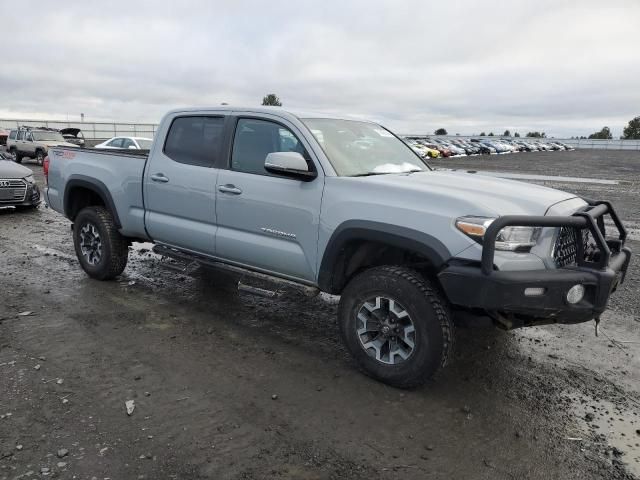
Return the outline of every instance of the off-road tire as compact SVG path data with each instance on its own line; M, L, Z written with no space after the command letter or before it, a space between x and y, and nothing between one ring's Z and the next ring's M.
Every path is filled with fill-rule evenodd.
M401 388L411 388L419 386L435 376L445 367L453 353L454 329L446 300L424 275L410 268L399 266L382 266L369 269L359 274L350 281L342 293L338 311L338 321L342 340L360 368L368 375L384 383ZM357 334L357 315L365 300L376 296L387 296L402 304L410 316L415 328L415 344L413 353L404 361L396 365L385 364L377 360L366 352Z
M73 237L76 254L83 269L90 277L100 280L109 280L121 274L125 269L128 258L128 245L126 240L117 230L113 216L110 211L103 207L97 206L90 206L81 210L76 217L74 222ZM88 223L93 224L99 233L103 249L100 261L94 265L90 265L82 253L80 243L80 230Z

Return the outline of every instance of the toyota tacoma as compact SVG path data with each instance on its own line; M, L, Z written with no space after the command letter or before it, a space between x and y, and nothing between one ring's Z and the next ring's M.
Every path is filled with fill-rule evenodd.
M110 280L124 271L131 242L153 242L157 253L300 287L304 292L340 295L338 321L341 338L358 365L372 377L400 388L419 385L440 371L451 357L456 321L467 325L491 323L506 329L550 323L578 323L600 318L612 293L624 279L631 255L625 244L626 230L608 201L588 200L554 189L466 172L434 170L397 136L378 123L274 108L212 108L172 110L163 118L148 154L51 147L45 163L47 204L73 221L73 238L80 265L91 278Z

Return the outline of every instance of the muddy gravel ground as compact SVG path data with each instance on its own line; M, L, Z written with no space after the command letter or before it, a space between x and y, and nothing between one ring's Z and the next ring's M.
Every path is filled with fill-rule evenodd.
M335 322L336 298L320 296L311 300L290 294L268 299L232 289L228 278L196 271L186 271L148 251L148 245L133 245L127 270L116 282L91 281L79 268L72 245L69 221L45 207L31 212L0 211L0 478L153 479L437 479L619 479L640 477L640 299L640 257L635 253L626 284L617 292L602 320L600 336L595 337L593 323L570 326L544 326L508 332L490 329L458 329L455 361L438 380L417 390L401 391L378 383L358 373L339 341ZM615 180L608 184L535 180L591 197L613 199L632 228L630 246L639 253L640 193L640 154L636 152L580 151L438 160L437 167L568 176ZM134 400L136 409L128 416L124 402ZM41 181L41 168L27 164Z

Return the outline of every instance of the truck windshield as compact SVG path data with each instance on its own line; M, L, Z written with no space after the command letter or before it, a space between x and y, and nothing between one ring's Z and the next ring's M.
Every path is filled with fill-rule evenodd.
M32 133L33 137L35 141L59 141L63 142L65 141L62 135L58 132L43 132L45 131L37 132L37 131Z
M346 120L314 118L301 119L309 129L319 143L339 176L358 176L431 170L430 167L403 142L381 126L367 122Z

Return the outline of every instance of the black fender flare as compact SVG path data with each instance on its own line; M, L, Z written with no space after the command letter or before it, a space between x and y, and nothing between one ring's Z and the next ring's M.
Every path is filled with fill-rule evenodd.
M324 291L330 293L338 293L334 280L335 272L335 267L340 255L348 243L355 240L371 241L385 244L417 253L423 256L432 264L435 269L440 270L452 256L447 247L438 239L427 233L413 229L380 222L361 220L349 220L339 225L334 231L324 252L318 275L318 285Z
M119 229L121 226L116 208L111 195L108 189L104 183L94 178L79 174L75 174L70 176L65 186L63 201L65 216L70 219L73 220L71 213L71 198L70 193L74 187L78 187L85 188L92 191L100 197L105 205L111 212L114 218L115 225Z

